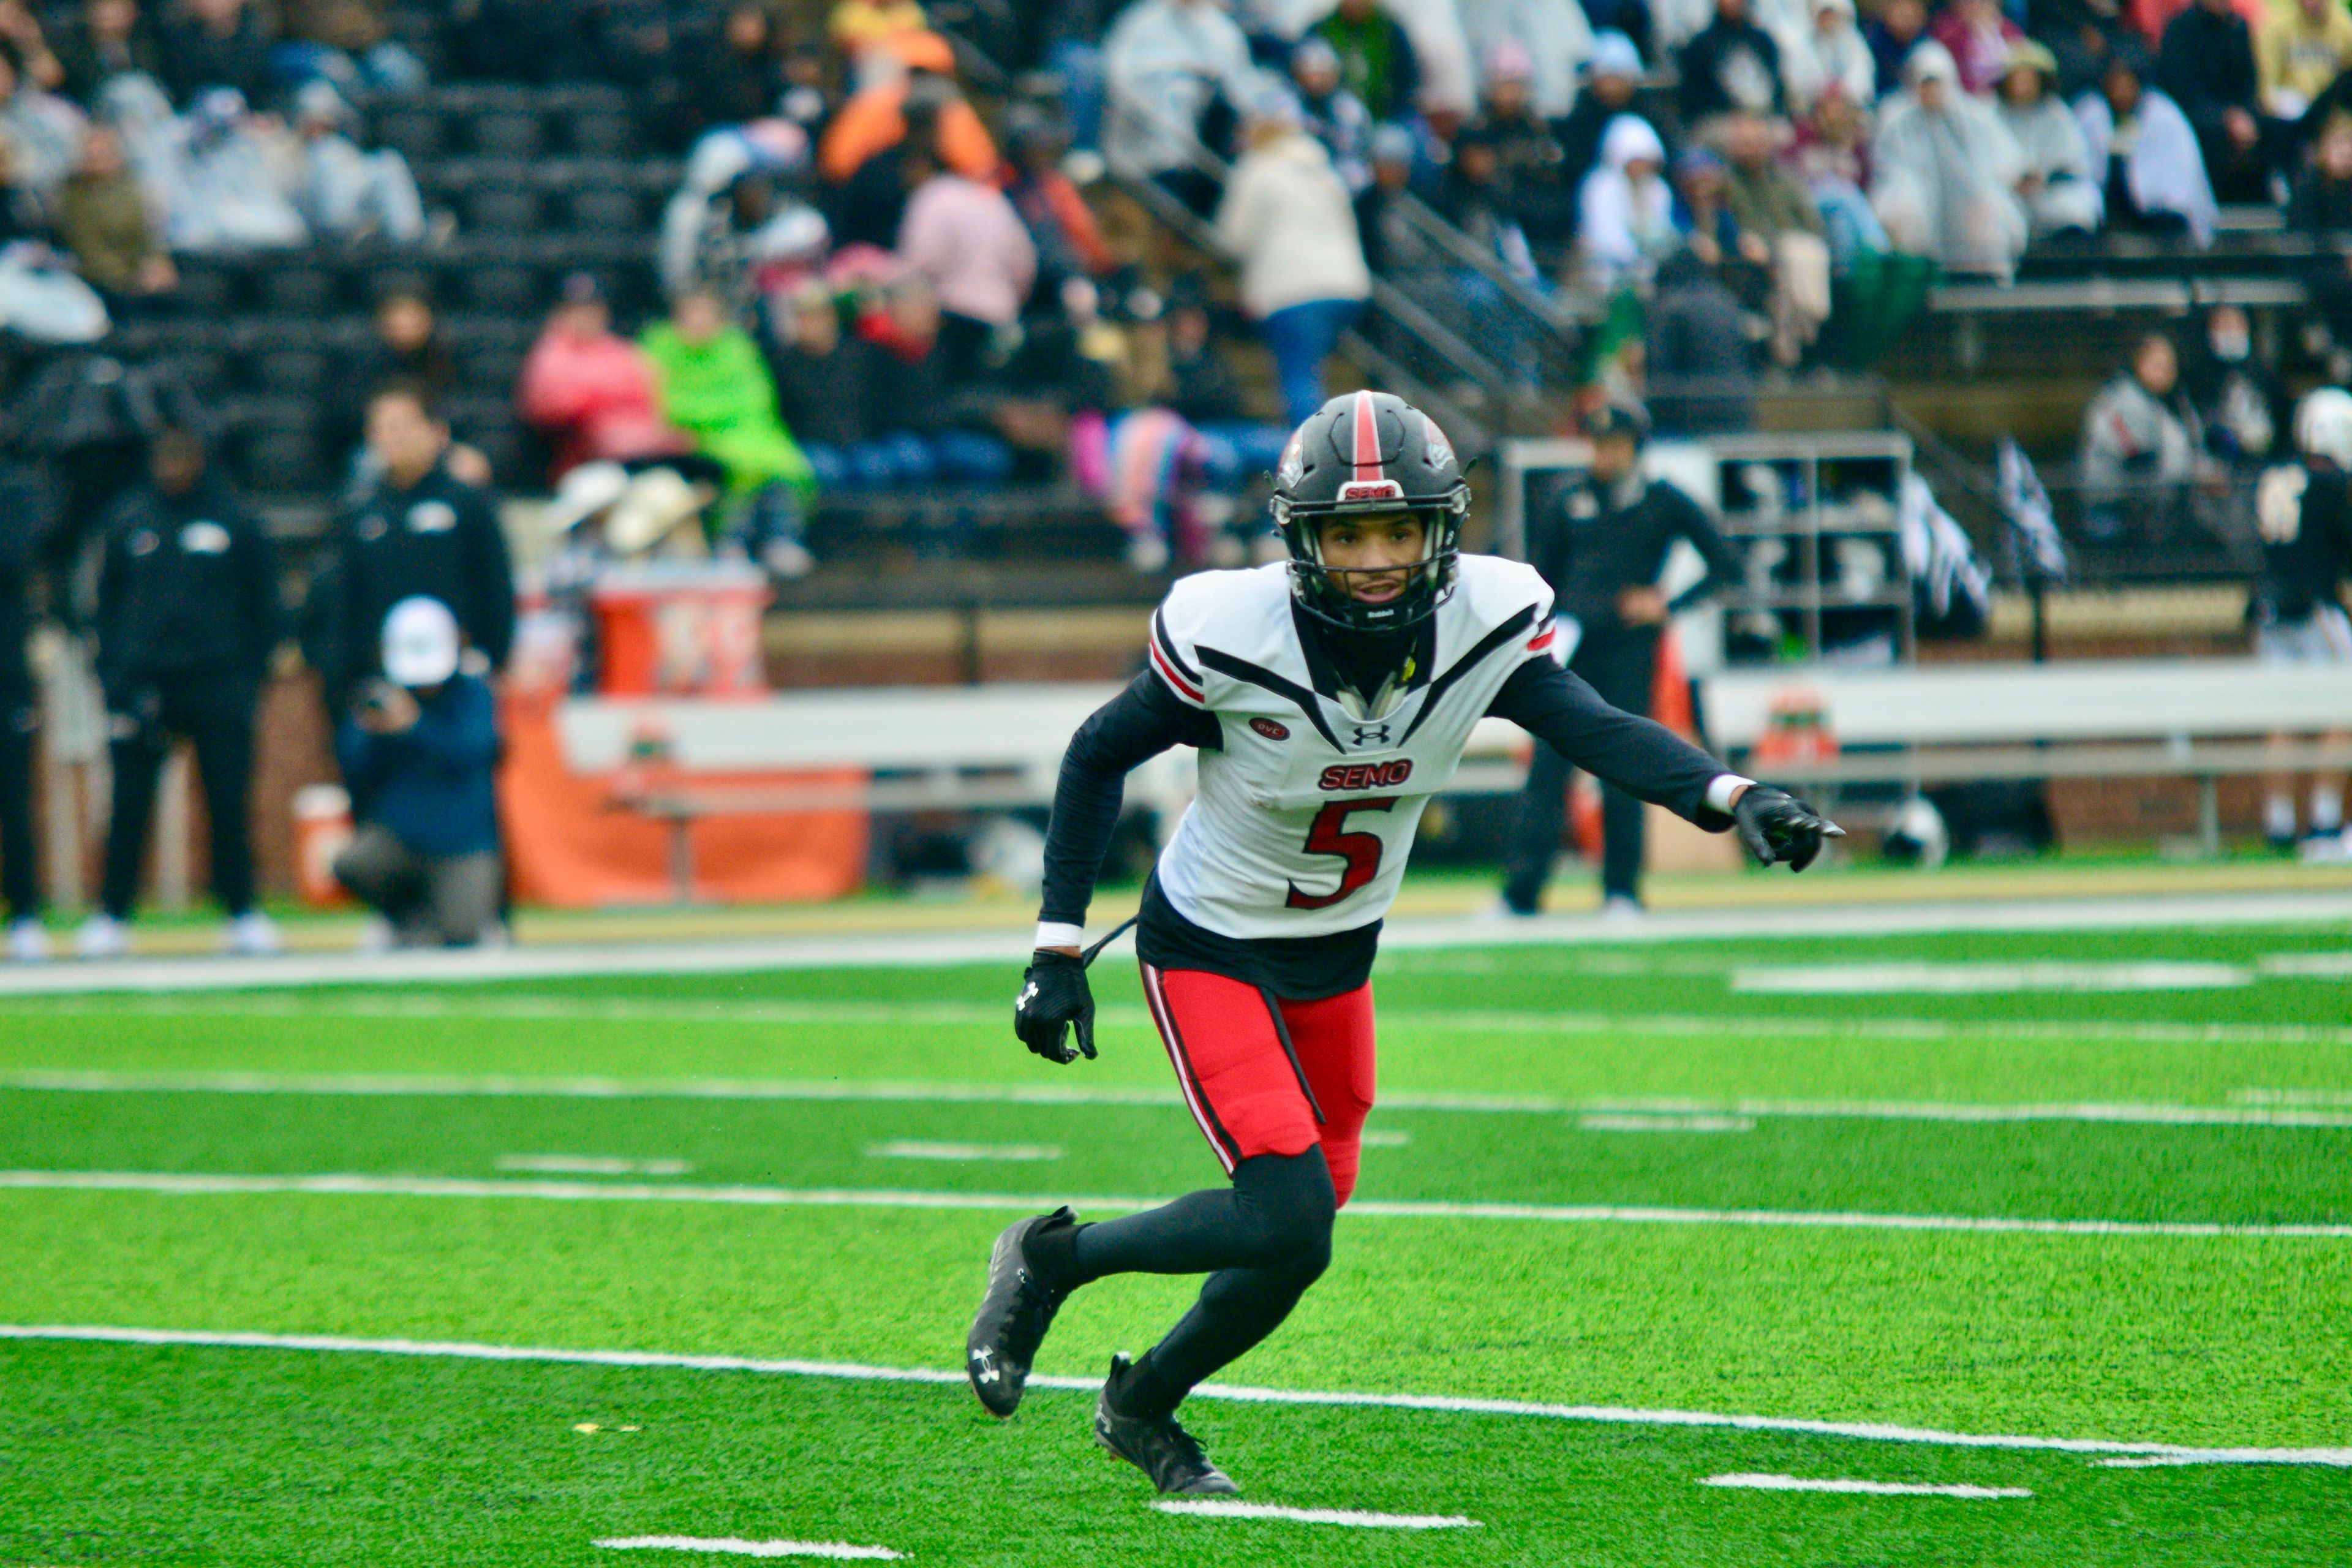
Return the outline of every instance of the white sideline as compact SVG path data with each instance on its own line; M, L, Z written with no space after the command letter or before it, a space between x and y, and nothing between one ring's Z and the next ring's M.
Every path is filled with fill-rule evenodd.
M2255 983L2252 968L2225 963L2166 962L2087 963L1946 963L1908 961L1737 967L1730 973L1729 988L1734 994L1824 995L1927 994L2002 994L2023 992L2112 993L2243 988Z
M729 973L786 969L1018 964L1027 951L1032 927L992 931L471 951L438 950L384 954L306 954L233 960L196 958L0 966L0 995L276 988L375 984L458 984L639 974ZM1724 938L1760 940L1990 931L2030 931L2326 923L2352 920L2352 889L2297 892L1730 909L1655 911L1630 928L1590 915L1550 916L1499 927L1475 917L1400 919L1385 927L1381 943L1389 951L1605 943L1632 944Z
M2149 1458L2184 1464L2283 1464L2352 1468L2352 1447L2222 1447L2020 1435L1960 1433L1881 1424L1422 1394L1294 1390L1205 1384L1189 1397L1246 1403L1395 1409L1526 1417L1573 1422L1784 1433L1925 1446ZM844 1380L962 1385L967 1380L963 1370L884 1367L856 1363L650 1352L552 1349L460 1342L100 1326L0 1324L0 1341L36 1341L275 1350L481 1361L744 1373ZM1097 1393L1100 1380L1033 1374L1027 1387Z
M768 1558L799 1557L840 1560L902 1560L904 1554L887 1548L835 1542L806 1542L789 1541L752 1541L740 1538L703 1538L681 1536L650 1536L596 1540L593 1545L608 1550L659 1550Z
M1117 1085L989 1084L726 1079L640 1079L413 1074L303 1074L34 1070L0 1073L0 1090L140 1094L190 1093L585 1099L656 1099L1008 1104L1050 1106L1173 1106L1182 1102L1174 1089ZM2242 1105L2207 1107L2141 1103L2066 1102L2002 1104L1818 1100L1707 1100L1679 1098L1569 1098L1444 1093L1383 1092L1378 1105L1385 1110L1511 1114L1703 1115L1777 1118L1892 1120L1980 1123L2075 1121L2134 1124L2352 1128L2352 1097L2306 1100L2291 1091L2242 1090Z
M1963 1484L1891 1483L1853 1479L1810 1479L1777 1474L1744 1473L1711 1476L1702 1479L1698 1484L1714 1488L1780 1491L1797 1491L1895 1496L1928 1496L1972 1500L2030 1499L2034 1494L2023 1488L1991 1488Z
M1478 1528L1480 1521L1459 1515L1405 1515L1349 1510L1307 1509L1233 1500L1162 1500L1150 1505L1160 1512L1183 1516L1248 1520L1272 1520L1364 1528L1414 1530Z
M862 1207L959 1211L1050 1209L1066 1202L1083 1211L1146 1209L1170 1202L1169 1197L1067 1196L859 1188L791 1188L331 1174L251 1175L190 1173L0 1170L0 1190L68 1190L147 1193L176 1196L272 1194L489 1199L604 1203L675 1203L772 1207ZM2181 1221L2074 1220L2023 1217L1697 1208L1649 1205L1556 1205L1455 1201L1357 1200L1340 1211L1344 1217L1488 1220L1563 1224L1684 1225L2088 1237L2331 1240L2352 1239L2352 1223L2262 1224Z

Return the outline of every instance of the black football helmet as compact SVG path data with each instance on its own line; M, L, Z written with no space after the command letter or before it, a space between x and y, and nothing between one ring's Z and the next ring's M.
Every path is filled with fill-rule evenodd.
M1333 398L1298 427L1286 447L1275 479L1272 515L1289 552L1294 594L1303 608L1325 622L1355 632L1391 631L1417 625L1433 615L1454 589L1462 523L1471 494L1451 441L1428 416L1391 394L1359 391ZM1346 579L1353 574L1382 569L1329 567L1321 559L1319 523L1338 514L1377 515L1409 511L1424 521L1426 551L1405 594L1386 604L1365 604L1350 595Z

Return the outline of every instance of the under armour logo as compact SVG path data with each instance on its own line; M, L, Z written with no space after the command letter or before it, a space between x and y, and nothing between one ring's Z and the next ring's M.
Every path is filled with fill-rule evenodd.
M1354 744L1363 746L1376 743L1385 745L1391 743L1391 730L1388 724L1381 724L1376 726L1354 725Z
M1029 981L1016 1001L1016 1010L1025 1010L1030 1003L1036 999L1039 994L1038 987L1034 981Z
M972 1375L974 1381L981 1383L993 1383L999 1381L1002 1374L1000 1370L990 1364L992 1352L984 1346L971 1352L971 1359L974 1365Z

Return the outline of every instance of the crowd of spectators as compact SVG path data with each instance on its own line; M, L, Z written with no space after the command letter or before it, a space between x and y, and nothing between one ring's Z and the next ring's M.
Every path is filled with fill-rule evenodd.
M168 308L179 279L171 255L301 246L317 240L370 238L407 245L427 239L430 225L415 177L398 152L365 147L353 99L368 90L422 86L425 64L387 35L383 5L365 0L290 0L270 16L254 0L91 0L47 5L0 2L0 293L8 298L10 329L37 342L85 342L102 337L110 319Z

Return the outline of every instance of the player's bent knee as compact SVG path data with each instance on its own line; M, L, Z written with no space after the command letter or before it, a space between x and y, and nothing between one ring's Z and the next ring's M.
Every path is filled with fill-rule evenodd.
M1234 1170L1234 1192L1251 1223L1246 1247L1249 1266L1301 1274L1310 1280L1328 1266L1332 1229L1339 1200L1321 1148L1316 1147L1296 1156L1265 1154L1242 1162Z

